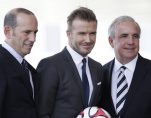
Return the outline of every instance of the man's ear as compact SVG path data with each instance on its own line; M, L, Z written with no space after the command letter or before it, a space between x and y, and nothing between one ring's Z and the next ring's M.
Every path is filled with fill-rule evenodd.
M110 45L111 45L112 48L114 48L113 40L115 40L109 36L108 40Z
M11 39L13 32L13 31L12 27L8 26L4 26L4 32L5 36L9 39Z
M66 32L68 38L70 39L71 35L70 37L71 33L68 29Z
M70 40L72 40L72 36L71 31L68 31L67 29L66 33L68 38L68 42L70 46Z

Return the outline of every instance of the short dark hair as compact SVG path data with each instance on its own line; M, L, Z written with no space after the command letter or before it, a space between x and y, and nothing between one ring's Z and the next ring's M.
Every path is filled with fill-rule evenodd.
M17 14L22 13L24 13L30 15L34 15L35 17L34 13L24 8L15 8L11 10L5 15L4 22L4 26L6 26L7 25L13 27L11 28L15 28L17 26L17 22L16 17L17 19Z
M85 7L81 7L77 9L76 9L73 11L71 13L67 18L68 30L70 30L71 25L72 27L72 21L73 23L74 19L78 18L79 19L90 22L91 21L95 21L97 23L96 15L95 15L93 11Z

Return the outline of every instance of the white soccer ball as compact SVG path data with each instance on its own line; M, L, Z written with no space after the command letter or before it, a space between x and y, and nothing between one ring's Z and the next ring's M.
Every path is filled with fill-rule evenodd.
M78 118L111 118L110 114L105 110L101 108L99 108L95 106L91 107L89 107L83 110L77 117Z

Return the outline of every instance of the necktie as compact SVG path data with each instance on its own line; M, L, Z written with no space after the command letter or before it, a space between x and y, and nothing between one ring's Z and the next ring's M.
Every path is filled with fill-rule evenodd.
M89 88L89 84L86 72L86 59L85 58L81 61L83 62L82 71L82 81L84 94L85 106L86 107L88 107L89 95L89 90L90 92Z
M117 116L119 117L124 104L126 97L127 92L128 90L128 86L125 75L124 76L124 72L126 68L127 67L122 66L120 69L120 72L117 79L117 99L116 106Z
M26 79L25 80L30 90L32 91L32 85L31 87L30 77L29 73L28 64L24 58L21 64L24 70L26 77ZM33 94L33 93L32 92L32 94Z
M23 59L22 63L21 63L24 70L29 77L29 75L28 65L25 59Z

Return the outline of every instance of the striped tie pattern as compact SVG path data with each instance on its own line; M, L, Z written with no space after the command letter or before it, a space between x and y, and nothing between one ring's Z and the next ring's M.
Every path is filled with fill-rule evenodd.
M124 76L124 72L126 68L127 67L123 66L120 68L120 72L117 79L117 99L116 106L117 116L120 116L121 111L123 107L126 97L127 92L128 90L128 86L125 75Z

